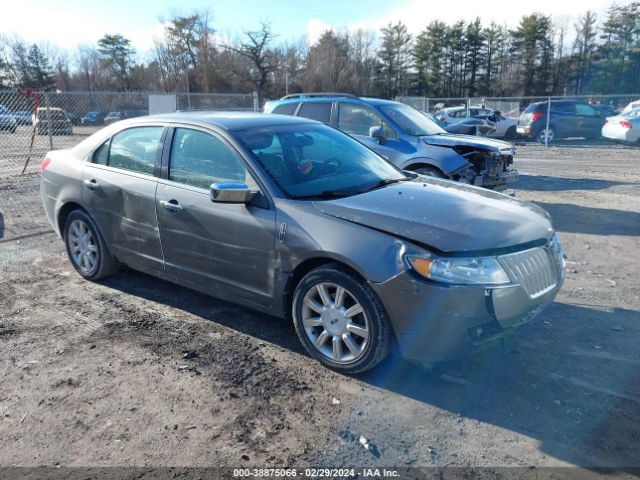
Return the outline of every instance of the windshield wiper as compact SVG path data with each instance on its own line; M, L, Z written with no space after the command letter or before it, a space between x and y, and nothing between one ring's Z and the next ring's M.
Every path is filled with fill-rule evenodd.
M311 199L320 198L322 199L339 198L351 196L374 190L390 184L411 180L414 177L407 177L396 179L382 179L374 184L361 189L339 190L325 190L317 194L307 195L293 196L294 199Z

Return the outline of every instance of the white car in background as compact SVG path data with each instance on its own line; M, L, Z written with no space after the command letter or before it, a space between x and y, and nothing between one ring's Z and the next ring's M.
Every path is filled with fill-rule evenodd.
M640 108L640 99L635 101L631 102L622 110L621 114L626 114L632 111L633 110Z
M640 107L617 116L607 118L603 127L602 128L602 137L615 140L631 143L640 143Z
M495 110L480 106L471 106L468 108L465 106L450 107L439 110L434 115L439 121L451 124L456 124L468 118L487 118L495 115ZM518 122L518 118L513 118L500 116L500 119L494 122L495 131L488 134L489 137L513 139L517 137L516 127Z

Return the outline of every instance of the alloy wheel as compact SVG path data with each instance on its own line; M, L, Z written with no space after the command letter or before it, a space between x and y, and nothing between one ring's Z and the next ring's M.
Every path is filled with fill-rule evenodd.
M369 319L365 311L352 293L342 286L327 282L320 282L311 287L304 296L302 308L302 322L305 333L313 346L325 357L337 363L346 364L356 361L363 355L370 340L371 331Z
M98 248L96 240L89 226L82 220L76 219L69 225L68 236L69 248L73 262L83 272L88 274L96 268L98 257Z

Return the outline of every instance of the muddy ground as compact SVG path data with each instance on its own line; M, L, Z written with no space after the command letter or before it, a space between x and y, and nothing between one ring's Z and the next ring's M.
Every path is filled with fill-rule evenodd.
M569 260L568 278L555 303L498 349L479 357L469 367L470 385L449 384L395 357L371 373L351 379L322 368L302 351L291 324L129 270L98 284L82 280L69 265L61 242L52 232L39 205L37 165L20 177L18 164L0 159L0 465L5 466L315 466L554 466L613 467L622 473L640 464L640 150L619 148L543 147L522 146L516 163L522 175L517 188L517 197L538 203L550 212ZM363 435L373 447L367 450L357 440Z

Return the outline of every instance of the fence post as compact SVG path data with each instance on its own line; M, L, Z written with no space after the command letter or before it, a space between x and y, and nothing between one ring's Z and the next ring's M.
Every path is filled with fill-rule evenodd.
M470 105L470 99L468 96L466 104L466 117L469 118L469 117L470 111L469 113Z
M426 109L427 103L427 98L425 97L423 97L422 106L422 111L426 113L428 113Z
M253 106L254 112L259 112L259 99L258 92L256 91L254 91L252 95L253 99Z
M545 141L545 147L548 147L548 141L549 127L551 111L551 97L548 97L547 114L546 120Z
M427 113L429 113L430 109L430 100L427 96L426 98L425 111Z
M49 150L53 150L52 129L51 129L50 106L50 100L49 95L50 94L46 93L44 94L45 98L46 114L47 127L47 131L49 143ZM36 111L36 113L36 119L38 116Z

